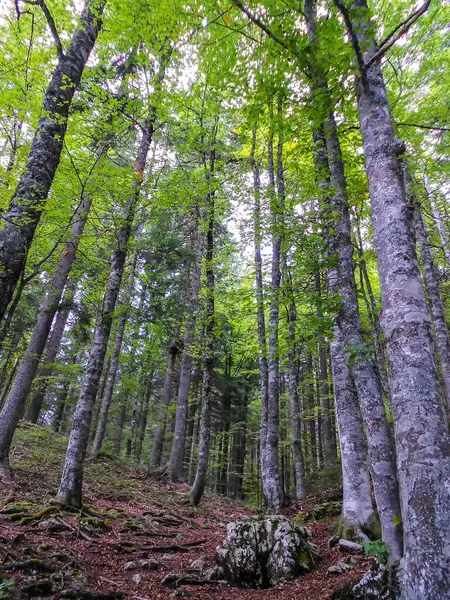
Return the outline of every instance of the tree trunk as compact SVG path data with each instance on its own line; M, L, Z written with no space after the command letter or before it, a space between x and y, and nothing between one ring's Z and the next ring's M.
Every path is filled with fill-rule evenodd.
M37 376L36 388L27 415L27 420L36 424L42 407L48 383L48 379L52 373L53 369L51 365L54 361L59 350L72 305L76 285L75 281L71 279L67 284L63 300L60 306L49 338L46 345L43 363L47 365L39 370Z
M215 158L213 149L207 165L205 156L204 163L205 169L207 169L206 176L209 188L206 219L207 223L205 257L206 285L206 302L204 350L203 393L200 426L199 455L196 476L190 491L190 500L192 505L196 506L200 503L206 484L210 445L210 417L213 392L213 379L215 359L214 353L215 347L215 287L214 264L214 227L215 223L214 200L214 191L211 191L211 180L214 175L214 166Z
M428 235L421 211L420 207L413 192L409 174L405 165L404 170L406 187L414 212L413 219L416 237L422 261L423 267L425 287L428 293L429 306L433 324L437 350L440 364L444 389L448 407L450 408L450 343L447 325L446 325L444 309L441 297L438 275L434 263L429 243Z
M128 392L126 391L121 398L120 405L119 413L116 426L116 430L113 444L113 448L112 452L113 456L118 457L120 453L124 429L126 418L128 399Z
M101 404L92 451L92 456L98 456L103 444L111 401L116 380L119 365L119 361L123 340L128 314L128 307L125 307L123 313L120 317L117 329L113 353L112 354L103 394L101 398Z
M402 531L396 523L401 515L394 454L379 381L373 363L367 359L360 327L358 301L354 276L353 248L344 169L326 76L315 56L316 30L314 1L309 0L305 3L309 37L312 44L313 65L312 92L318 111L315 121L315 147L317 180L322 180L325 193L321 201L326 214L333 210L335 217L330 214L330 222L325 224L326 228L335 227L336 233L329 236L329 255L337 254L337 280L334 271L330 276L330 293L338 293L341 300L337 321L339 333L358 395L367 439L375 494L382 530L383 541L389 546L391 557L396 560L402 556Z
M297 360L296 333L295 329L297 316L295 303L293 297L291 297L288 312L287 310L288 324L288 338L289 342L288 363L288 387L292 436L293 453L296 484L296 498L302 498L306 495L306 491L302 443L301 426L299 410L298 389L298 365ZM289 292L292 296L292 285Z
M174 339L171 344L168 351L167 366L163 387L162 398L158 418L157 426L153 441L151 463L152 468L156 469L160 467L164 443L167 418L167 411L171 401L172 385L176 358L180 350L181 343L179 339Z
M7 474L9 468L9 451L15 430L24 410L27 397L38 368L39 362L47 340L54 317L59 305L65 285L75 257L79 241L83 231L91 204L91 199L85 195L77 209L71 231L71 239L65 243L58 266L49 286L49 290L45 298L32 333L31 338L7 400L0 415L0 456L1 470ZM40 407L35 404L30 415L36 422Z
M272 243L271 294L269 310L268 339L268 389L267 422L265 460L262 464L262 476L264 492L268 506L269 513L276 514L280 512L283 502L283 496L280 484L279 460L279 302L281 279L281 271L280 264L283 229L281 216L284 209L284 182L282 160L282 137L280 132L279 135L277 162L278 189L275 191L275 177L273 151L273 110L271 101L270 106L270 128L268 144L268 164L269 184L268 188L271 213ZM279 100L279 112L281 112L280 104Z
M102 307L102 312L98 317L81 391L74 416L61 480L57 496L57 501L62 504L79 508L82 504L82 482L84 461L87 447L93 407L97 393L112 324L113 314L121 285L133 220L148 153L154 130L154 117L145 121L137 158L134 167L134 177L131 193L128 200L123 220L117 235L118 247L113 256Z
M259 364L261 399L261 434L260 449L261 471L265 471L267 432L268 396L268 371L267 348L264 306L264 297L262 271L262 263L261 246L262 242L261 221L261 193L260 172L258 164L255 158L257 125L253 127L252 140L252 144L250 157L253 175L254 203L254 235L255 289L257 309L257 319L259 354Z
M357 293L354 275L353 245L351 235L351 225L348 206L345 175L335 120L331 111L326 126L326 140L331 177L331 181L334 191L331 202L337 216L336 229L336 241L338 282L338 291L341 301L338 322L345 348L345 352L350 354L349 366L353 376L360 404L367 440L375 495L382 531L382 539L389 547L392 559L399 559L403 553L403 540L402 531L398 523L401 515L394 450L384 405L380 383L374 364L367 356L361 331Z
M82 13L80 27L75 33L67 52L61 55L44 96L41 115L30 150L24 172L21 176L6 213L3 217L3 226L0 232L0 319L2 319L13 294L14 288L24 268L28 252L59 163L66 133L69 111L75 89L79 85L84 68L94 45L102 22L101 17L106 0L88 0Z
M398 158L405 145L395 138L384 81L379 63L376 59L369 67L364 66L358 78L358 108L371 201L374 239L378 261L383 309L382 325L387 345L402 513L405 532L405 565L404 576L405 596L410 600L447 596L450 585L448 565L448 541L450 537L450 440L445 412L433 355L432 331L415 251L401 169ZM373 26L369 19L366 0L355 0L349 18L354 29L353 42L362 48L362 60L366 66L378 50L373 37Z
M195 242L197 257L195 261L191 278L189 297L189 304L187 308L187 321L183 344L183 353L180 374L175 422L175 428L171 452L168 464L166 470L168 475L171 480L176 481L182 479L183 471L187 418L188 400L190 385L193 360L192 354L194 341L198 301L200 289L201 265L201 258L203 245L202 240L203 233L198 230L198 223L196 229L196 242Z

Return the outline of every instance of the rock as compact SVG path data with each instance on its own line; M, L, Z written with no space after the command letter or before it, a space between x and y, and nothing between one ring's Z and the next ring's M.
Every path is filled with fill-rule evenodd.
M353 568L350 565L342 561L338 563L329 567L327 571L327 575L334 575L341 574Z
M125 563L124 568L125 571L129 571L137 569L138 567L137 563L133 561L130 561Z
M142 581L142 575L141 575L137 573L135 574L134 574L132 578L132 582L136 585L139 585Z
M188 569L189 572L193 572L198 573L202 575L207 563L207 558L204 556L202 556L197 559L193 561L190 565Z
M253 588L264 588L277 586L283 582L291 580L303 573L309 572L314 566L320 555L318 548L309 541L310 535L305 528L294 525L289 519L281 516L262 518L252 518L229 523L227 527L227 537L223 544L216 549L216 561L223 570L225 579L242 587Z
M161 582L164 587L175 588L177 587L177 583L180 578L182 578L182 574L170 573L163 578L162 582Z
M224 572L222 568L218 566L215 566L215 567L204 569L203 574L204 579L210 580L219 581L224 579Z
M361 553L365 551L362 545L342 538L338 541L339 550L344 553L355 554Z
M352 600L391 600L397 597L396 589L396 570L394 569L390 572L389 568L384 564L376 563L371 569L366 572L362 578L351 590L351 596Z
M390 570L386 565L375 562L371 569L364 574L360 581L356 584L348 585L334 592L330 600L393 600L401 596L398 586L399 573L398 568L398 563Z
M139 562L139 566L144 569L149 571L153 571L158 570L159 566L159 563L155 560L150 560L140 560Z
M180 597L185 597L189 595L186 591L180 590L175 590L171 595L171 597L175 598Z

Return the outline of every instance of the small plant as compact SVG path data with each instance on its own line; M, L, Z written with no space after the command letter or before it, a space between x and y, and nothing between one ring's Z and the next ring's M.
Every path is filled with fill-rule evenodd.
M375 557L380 564L386 564L388 560L389 554L388 546L384 541L380 540L376 540L374 541L367 542L363 544L365 552L370 555Z
M5 599L10 598L10 596L9 589L14 585L14 581L10 580L5 580L0 582L0 599Z

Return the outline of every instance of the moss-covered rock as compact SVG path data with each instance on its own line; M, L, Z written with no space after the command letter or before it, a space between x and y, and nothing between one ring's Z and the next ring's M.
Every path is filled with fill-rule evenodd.
M311 570L320 556L318 548L311 543L309 532L303 527L299 527L287 518L280 516L256 518L229 523L227 537L223 545L216 549L216 560L220 567L224 570L225 578L241 587L256 588L274 587Z

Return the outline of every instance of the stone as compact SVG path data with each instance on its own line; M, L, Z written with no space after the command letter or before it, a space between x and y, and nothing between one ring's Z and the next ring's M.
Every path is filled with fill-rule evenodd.
M188 569L189 572L194 572L199 574L202 575L207 563L207 559L204 555L193 561L191 563Z
M351 590L352 596L352 600L391 600L398 597L397 580L397 565L390 570L386 565L376 562L371 569L364 574L362 578Z
M138 567L137 563L133 561L130 561L125 563L124 568L125 571L129 571L137 569Z
M135 574L134 574L132 578L132 582L136 585L140 585L143 579L142 575L141 575L137 573Z
M159 563L155 560L150 560L152 559L148 560L140 560L139 562L139 566L143 569L150 571L154 571L159 569Z
M216 562L223 570L225 579L242 587L253 588L265 588L278 586L285 581L292 580L301 574L311 571L320 556L319 550L310 540L310 534L306 528L297 526L284 516L272 516L263 518L251 518L229 523L227 527L227 537L223 544L216 549Z
M336 575L341 574L353 568L350 565L342 561L338 563L329 567L327 571L327 575Z
M342 553L356 554L364 552L364 549L362 545L352 541L344 539L340 539L338 543L339 549Z
M218 566L208 568L203 571L203 575L204 579L209 580L219 581L224 579L224 572L222 568Z

